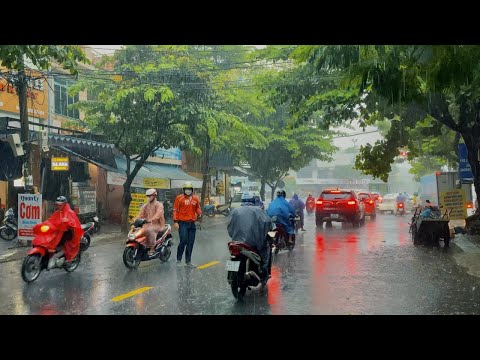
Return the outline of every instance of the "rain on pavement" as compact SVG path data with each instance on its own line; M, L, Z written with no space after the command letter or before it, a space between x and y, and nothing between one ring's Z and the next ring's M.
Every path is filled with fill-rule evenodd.
M0 263L0 314L407 314L479 314L480 280L468 274L452 260L452 253L456 251L454 246L447 250L442 248L414 247L408 233L409 216L378 215L375 221L367 219L365 225L355 229L349 224L334 223L332 227L315 229L314 215L307 215L305 227L307 231L299 235L295 249L291 252L280 252L274 259L271 278L266 288L249 290L241 303L235 300L228 285L225 262L228 258L226 225L228 220L222 216L204 220L204 228L198 231L191 261L205 267L192 269L175 265L178 233L174 233L175 243L170 260L163 264L158 260L143 262L135 271L127 270L122 261L124 242L121 237L113 243L93 244L84 254L79 268L73 274L57 269L42 272L39 278L31 284L23 283L20 273L21 260Z

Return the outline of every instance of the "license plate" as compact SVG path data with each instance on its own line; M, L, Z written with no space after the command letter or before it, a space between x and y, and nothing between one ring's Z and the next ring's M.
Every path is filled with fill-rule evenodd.
M240 261L235 261L227 260L226 265L226 269L227 271L231 271L238 272L239 267L240 265Z
M339 214L331 214L330 217L332 218L336 218L334 219L339 218Z

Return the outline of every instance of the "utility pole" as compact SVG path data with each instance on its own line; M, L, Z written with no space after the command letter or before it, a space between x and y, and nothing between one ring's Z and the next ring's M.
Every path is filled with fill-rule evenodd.
M21 140L23 144L25 153L24 157L23 176L24 176L25 190L30 190L33 188L31 162L31 146L29 140L29 124L27 102L27 88L28 86L23 59L23 56L20 61L22 66L17 75L16 88L19 100L19 106L21 130Z

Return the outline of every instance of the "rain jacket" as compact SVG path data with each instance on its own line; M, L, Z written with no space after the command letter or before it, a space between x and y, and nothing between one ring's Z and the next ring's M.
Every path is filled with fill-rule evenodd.
M268 264L269 254L269 245L267 235L272 228L272 221L265 211L255 206L243 206L232 210L230 220L227 227L228 233L232 240L243 242L257 250L262 259L264 265Z
M294 210L299 209L301 213L302 213L305 207L305 203L300 199L299 198L297 194L294 194L292 198L289 203L291 203L290 204Z
M69 204L65 204L62 210L58 210L53 213L47 221L54 225L58 229L63 232L68 231L66 230L71 229L73 233L71 240L66 241L63 247L65 257L67 261L72 261L78 253L80 246L80 240L84 233L81 228L81 224L77 216L74 211L70 208ZM56 243L51 243L50 246L54 250L57 246L61 239L61 236L55 237L54 242ZM67 221L63 223L62 219L66 219Z
M277 223L282 225L286 230L288 234L294 234L294 229L291 221L289 221L289 215L295 216L295 212L291 205L281 196L277 196L275 200L271 202L268 208L267 213L270 217L277 216Z

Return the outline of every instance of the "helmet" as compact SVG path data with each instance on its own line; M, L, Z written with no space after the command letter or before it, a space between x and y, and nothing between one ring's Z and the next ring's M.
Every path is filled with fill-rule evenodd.
M146 196L156 195L157 193L157 191L155 189L151 188L152 189L148 189L145 194L146 194Z
M64 196L60 196L56 198L55 205L59 205L67 203L67 198Z
M286 192L283 190L278 190L277 192L277 196L281 196L285 198L286 198Z
M55 201L55 207L59 210L63 209L65 205L67 202L67 198L64 196L58 196Z
M182 187L183 189L187 188L191 188L193 191L193 186L191 182L185 182Z
M241 199L242 202L249 202L253 203L255 202L254 195L249 192L246 192L242 194Z

